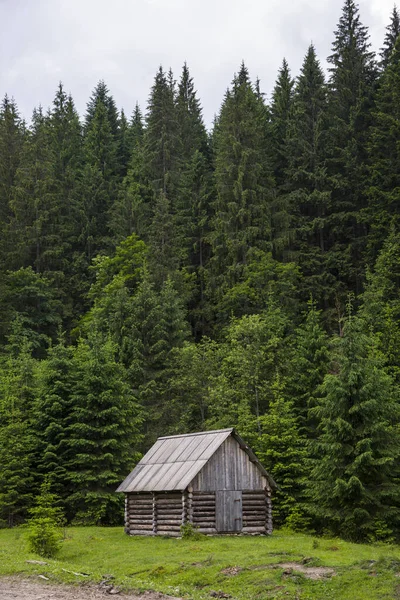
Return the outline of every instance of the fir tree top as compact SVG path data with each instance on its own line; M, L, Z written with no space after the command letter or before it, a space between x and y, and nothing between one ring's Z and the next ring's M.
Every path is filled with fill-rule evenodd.
M395 5L392 12L390 24L386 28L386 33L383 47L380 52L381 60L380 66L384 70L388 64L396 43L396 41L400 34L400 16L396 5Z

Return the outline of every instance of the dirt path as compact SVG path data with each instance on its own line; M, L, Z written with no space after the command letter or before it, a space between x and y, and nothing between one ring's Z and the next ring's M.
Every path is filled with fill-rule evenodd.
M37 582L33 580L26 580L15 578L0 578L0 600L104 600L113 598L123 600L179 600L179 599L152 592L147 592L141 595L121 594L111 595L104 591L91 587L78 587L62 585L55 585Z

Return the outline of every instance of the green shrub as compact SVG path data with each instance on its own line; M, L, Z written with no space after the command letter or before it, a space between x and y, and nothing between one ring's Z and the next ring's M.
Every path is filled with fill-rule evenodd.
M43 557L52 558L57 554L60 548L62 540L61 526L65 523L61 509L56 505L58 497L50 492L50 483L46 480L41 487L41 493L36 499L36 506L29 511L32 516L28 523L28 529L27 538L30 551Z
M180 529L181 533L183 539L200 540L200 539L204 538L204 535L199 532L197 527L190 523L186 523L182 525L181 525Z

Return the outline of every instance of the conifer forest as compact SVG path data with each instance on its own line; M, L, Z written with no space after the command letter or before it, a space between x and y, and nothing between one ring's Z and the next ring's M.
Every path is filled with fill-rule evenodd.
M274 498L274 524L302 531L327 532L355 541L400 540L400 40L400 14L394 7L381 47L374 52L356 2L345 0L325 72L313 44L306 49L301 71L295 76L284 59L268 99L242 62L229 85L211 129L204 125L201 103L187 63L178 75L159 67L146 106L119 110L105 82L96 84L84 115L80 115L60 82L49 110L36 108L28 123L21 118L16 101L5 95L0 108L0 526L8 527L24 522L44 480L49 482L70 524L122 524L123 498L114 490L158 436L235 426L279 485Z

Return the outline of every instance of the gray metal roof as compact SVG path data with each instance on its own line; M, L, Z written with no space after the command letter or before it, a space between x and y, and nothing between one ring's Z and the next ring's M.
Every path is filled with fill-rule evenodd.
M275 485L273 481L248 447L232 428L219 430L166 437L160 437L118 488L116 492L146 492L184 490L190 483L225 440L232 435L269 480Z

